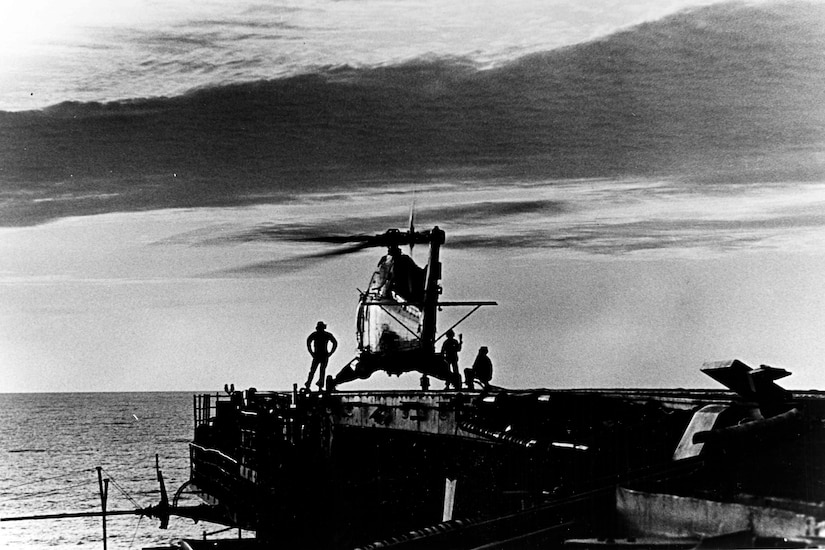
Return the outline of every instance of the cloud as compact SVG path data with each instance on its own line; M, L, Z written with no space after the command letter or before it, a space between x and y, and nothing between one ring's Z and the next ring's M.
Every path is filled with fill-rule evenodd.
M723 5L682 13L586 43L522 56L488 70L458 54L365 65L312 66L300 74L257 72L267 60L268 48L241 52L228 48L206 58L199 52L236 35L219 26L217 30L169 28L132 35L149 54L111 79L148 78L155 86L161 73L173 82L185 75L257 74L238 84L232 75L218 80L233 84L177 90L172 97L104 103L65 103L41 112L0 113L0 157L6 201L0 205L0 224L34 224L64 216L161 208L228 206L277 202L314 192L344 193L370 183L375 189L417 182L462 182L479 190L506 177L512 182L606 178L690 178L695 183L818 181L825 172L822 150L825 139L825 62L822 54L823 5L801 3L777 6ZM40 199L89 191L110 200L33 202L32 188Z

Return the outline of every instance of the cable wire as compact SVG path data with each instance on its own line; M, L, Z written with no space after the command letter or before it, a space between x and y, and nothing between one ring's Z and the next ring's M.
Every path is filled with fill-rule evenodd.
M136 508L142 508L142 506L123 489L117 482L109 472L102 468L101 467L101 471L105 472L114 486L122 493L124 497L128 499Z
M144 516L142 514L139 518L134 532L128 548L131 549L134 543L137 534L141 523Z

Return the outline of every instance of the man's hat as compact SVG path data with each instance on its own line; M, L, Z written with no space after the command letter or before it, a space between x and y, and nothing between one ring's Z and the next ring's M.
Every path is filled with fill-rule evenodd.
M326 328L326 324L322 321L319 321L316 326L316 329L320 329L318 330L324 329Z

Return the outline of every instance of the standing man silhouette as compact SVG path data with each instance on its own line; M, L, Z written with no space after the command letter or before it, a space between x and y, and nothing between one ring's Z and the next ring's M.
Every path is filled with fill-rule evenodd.
M459 334L459 340L455 340L455 332L450 328L446 333L446 339L443 344L441 350L442 355L448 366L449 372L449 377L446 384L446 389L452 385L455 389L460 389L461 381L458 365L458 353L461 351L463 342L463 335Z
M316 326L316 330L307 337L307 348L313 359L312 360L309 376L305 385L305 389L309 390L315 373L317 368L320 367L320 373L317 385L320 391L324 388L325 378L325 373L329 358L335 351L338 345L337 341L333 335L325 330L327 325L320 320Z

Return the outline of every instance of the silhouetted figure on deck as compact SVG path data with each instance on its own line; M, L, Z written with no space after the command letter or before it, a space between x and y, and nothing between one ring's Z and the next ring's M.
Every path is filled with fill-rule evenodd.
M312 360L309 376L305 385L306 390L310 388L316 370L320 367L320 371L317 385L320 391L323 389L325 380L325 373L329 358L335 351L338 345L337 341L333 335L325 330L326 326L324 322L319 321L316 326L316 330L307 339L307 348L313 359Z
M488 355L488 347L482 346L479 350L478 354L471 368L465 370L465 381L468 389L473 389L473 379L479 380L485 389L491 387L489 383L492 377L492 362Z
M450 328L446 333L446 339L442 345L441 353L447 364L449 371L449 377L446 383L446 389L453 385L456 389L460 389L460 376L458 364L458 353L461 351L463 343L463 335L459 335L459 340L455 340L455 332Z

